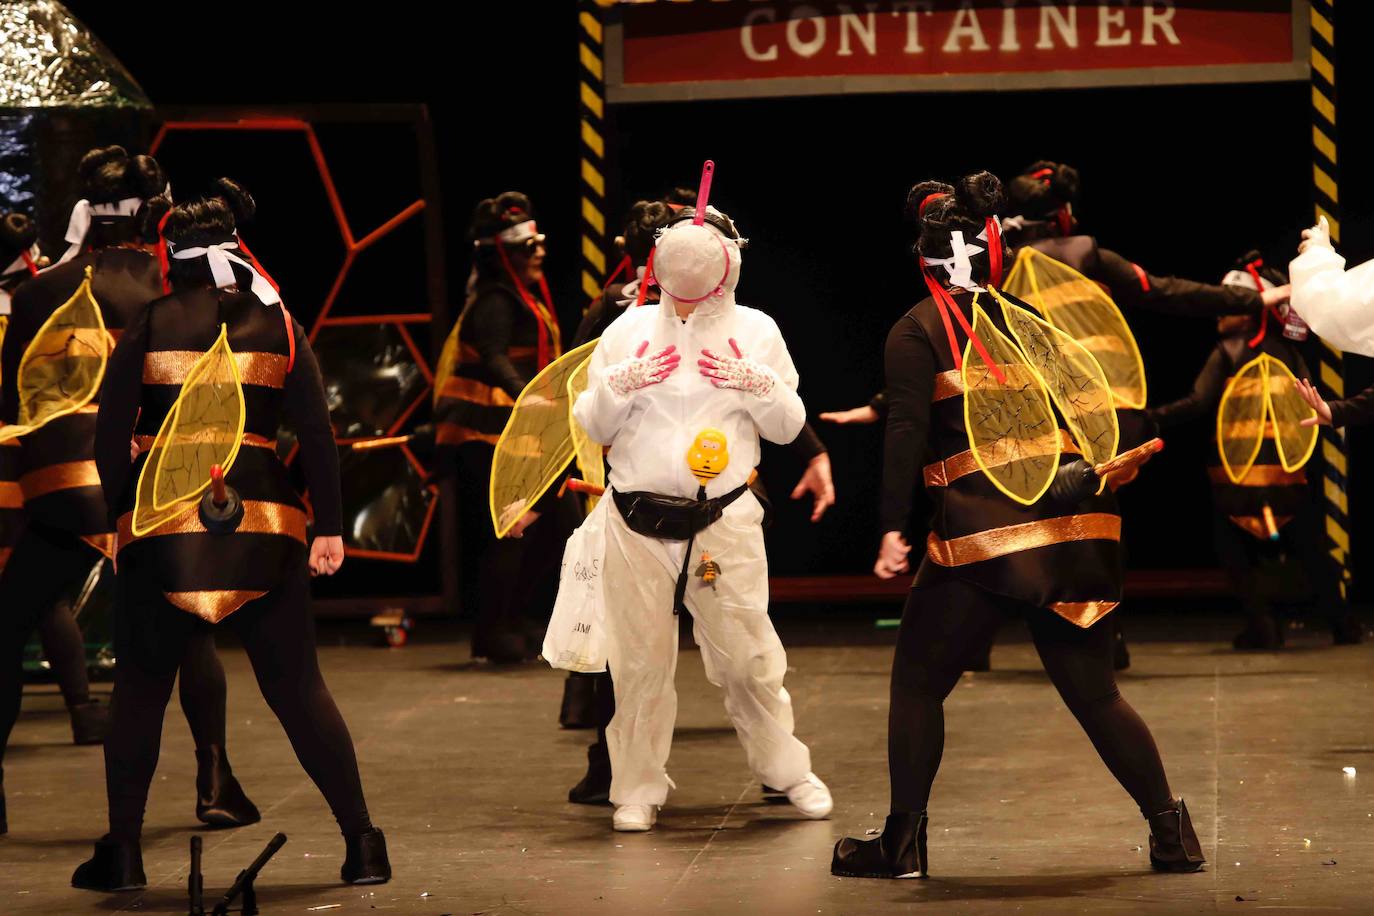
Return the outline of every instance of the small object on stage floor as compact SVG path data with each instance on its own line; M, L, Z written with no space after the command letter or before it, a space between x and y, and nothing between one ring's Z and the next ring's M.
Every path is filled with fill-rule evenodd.
M409 632L415 624L402 608L391 608L375 615L370 620L370 626L382 628L385 644L389 647L397 648L405 646L408 641Z
M880 618L875 620L874 627L878 629L892 629L900 627L900 618Z
M268 843L264 849L246 869L240 872L235 881L211 911L211 916L227 916L236 899L242 897L242 904L239 911L243 916L255 916L258 912L254 882L262 869L288 840L285 834L277 833ZM191 838L191 862L188 882L189 902L189 916L205 916L206 912L203 905L203 881L201 873L202 838L198 836Z

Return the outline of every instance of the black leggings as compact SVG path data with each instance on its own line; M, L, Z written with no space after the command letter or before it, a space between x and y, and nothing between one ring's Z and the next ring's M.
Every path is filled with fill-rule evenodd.
M1333 622L1348 611L1340 592L1341 571L1328 552L1322 514L1315 501L1307 501L1280 531L1280 543L1260 541L1218 512L1213 514L1214 540L1217 552L1233 589L1241 601L1249 620L1253 623L1269 616L1272 612L1271 596L1264 592L1262 582L1253 574L1263 554L1276 554L1280 548L1286 549L1298 560L1315 595L1318 614Z
M345 835L361 834L371 828L351 736L320 671L309 601L309 580L303 566L297 576L265 596L249 602L223 622L243 643L264 698L281 723L303 768L321 791ZM121 606L116 617L117 664L111 714L111 733L105 744L106 772L111 837L136 840L140 835L149 787L158 762L163 718L177 670L191 642L213 631L208 624L168 603L151 579L131 563L120 568Z
M1148 728L1117 690L1113 668L1110 624L1104 620L1085 630L1047 610L999 596L947 575L934 575L923 569L922 586L911 589L903 613L892 674L889 720L889 759L892 813L925 812L944 747L943 702L960 678L967 656L982 647L1003 617L1014 612L1026 618L1037 650L1052 683L1089 737L1108 768L1146 816L1167 809L1172 798L1160 756Z
M90 701L83 637L68 601L86 579L100 554L77 536L30 521L21 534L0 579L0 763L20 710L23 685L22 661L24 648L35 627L39 629L44 649L68 707ZM207 629L188 642L180 686L181 704L198 748L225 743L226 689L224 672L214 648L213 633Z
M483 443L467 443L459 449L459 497L463 571L463 607L475 609L474 649L483 649L486 638L500 634L524 634L526 619L546 623L553 604L564 543L580 521L574 497L544 498L540 501L541 516L521 538L496 538L492 527L489 503L489 481L494 450Z

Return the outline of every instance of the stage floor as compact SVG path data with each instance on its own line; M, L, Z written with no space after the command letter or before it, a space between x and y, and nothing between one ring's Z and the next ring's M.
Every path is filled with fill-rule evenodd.
M222 652L230 678L230 754L240 779L265 814L262 824L231 832L204 832L206 890L222 891L277 830L290 839L259 881L259 904L266 913L822 913L902 912L926 903L936 912L1205 912L1250 909L1369 912L1374 894L1374 719L1369 708L1374 645L1333 649L1319 633L1293 635L1294 648L1274 654L1239 654L1229 650L1230 620L1129 619L1134 664L1121 686L1155 731L1176 793L1186 796L1210 863L1200 875L1154 875L1147 864L1146 826L1056 698L1019 623L1006 628L993 655L994 672L965 676L947 704L948 745L930 809L930 881L841 880L828 875L831 847L838 837L881 826L886 809L886 697L893 633L849 616L837 622L800 621L783 626L799 732L837 800L832 819L816 823L762 801L714 691L693 652L679 666L680 716L670 771L678 786L653 833L627 836L610 831L610 809L569 805L564 794L582 772L588 733L558 730L561 675L539 665L500 670L470 663L455 630L430 624L404 650L377 649L357 626L328 625L321 632L323 666L356 740L374 821L387 832L396 879L387 886L356 890L337 884L342 845L332 819L257 692L244 654L232 646ZM104 896L69 889L68 878L105 825L101 750L70 746L66 718L53 688L30 688L5 767L12 833L0 839L0 911L9 914L121 911L184 913L188 839L195 832L192 746L175 699L167 717L162 762L153 786L144 846L146 893Z

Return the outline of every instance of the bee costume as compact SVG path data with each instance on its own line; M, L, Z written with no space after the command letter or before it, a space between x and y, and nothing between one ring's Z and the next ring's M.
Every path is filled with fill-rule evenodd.
M307 512L275 450L282 417L290 417L311 499L315 538L341 533L339 465L319 370L303 328L289 317L274 287L234 235L193 229L169 235L171 293L150 303L127 328L108 364L95 444L101 479L118 532L118 573L123 611L115 637L118 656L111 737L105 746L110 832L72 879L75 886L104 890L119 881L141 878L139 840L149 786L157 763L163 716L182 649L193 635L216 625L231 627L246 649L263 693L309 776L325 796L348 844L343 879L357 881L357 856L386 847L369 819L350 735L319 670L309 601ZM216 468L224 473L224 505L217 505L211 479ZM129 452L131 437L141 450L131 466Z
M81 632L60 597L76 590L113 546L115 528L108 514L95 459L97 416L110 349L150 302L164 293L157 258L133 245L140 235L135 223L147 201L132 197L119 202L98 200L84 208L96 211L93 224L67 232L75 247L68 257L15 287L0 357L0 398L3 402L0 431L0 512L26 515L0 584L0 752L4 748L21 704L23 648L32 630L42 622L45 652L55 632L70 644L72 658L61 666L71 673L59 675L74 723L106 711L90 702ZM225 750L225 680L210 632L190 640L181 659L180 702L195 740L197 760L197 815L205 823L234 827L257 820L258 813L233 776ZM127 436L122 449L124 466L128 464ZM0 793L0 833L3 829L3 799ZM89 155L111 155L107 149Z
M911 209L920 222L923 273L931 294L897 322L887 340L885 361L889 402L880 517L886 542L902 532L910 515L913 486L922 477L934 507L929 536L903 612L892 676L888 742L892 810L880 836L870 840L842 839L835 848L831 872L848 877L906 878L927 877L926 807L943 751L943 700L958 682L968 657L982 648L1007 613L1024 617L1051 681L1085 730L1105 763L1151 823L1151 861L1159 868L1188 871L1201 867L1202 854L1180 801L1175 803L1150 731L1116 689L1111 662L1110 627L1102 620L1121 600L1121 518L1108 483L1146 456L1141 451L1119 455L1113 386L1100 363L1048 309L1041 312L997 287L1007 252L995 213L1001 184L985 172L965 179L960 189L931 182L912 189Z
M1267 319L1256 328L1253 322L1235 327L1218 342L1197 377L1189 395L1148 411L1162 430L1194 420L1209 422L1215 438L1206 463L1213 496L1213 542L1228 578L1247 615L1247 626L1232 641L1240 649L1278 649L1283 643L1283 631L1274 616L1264 577L1256 575L1257 564L1264 555L1275 555L1281 550L1298 561L1316 598L1318 612L1327 622L1337 643L1360 642L1362 629L1341 596L1341 571L1327 552L1322 513L1310 489L1305 466L1318 443L1318 427L1301 425L1302 420L1316 415L1297 392L1296 379L1312 377L1299 347ZM1251 259L1227 274L1223 284L1252 289L1267 288L1287 282L1282 273Z

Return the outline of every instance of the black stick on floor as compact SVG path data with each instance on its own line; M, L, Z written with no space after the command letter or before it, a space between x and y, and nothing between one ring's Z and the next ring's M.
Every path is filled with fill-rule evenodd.
M240 872L235 881L213 909L212 916L227 916L235 900L242 896L241 913L245 916L255 916L259 912L257 908L254 881L262 869L288 840L285 834L277 833L247 869ZM203 881L201 871L202 849L202 837L194 836L191 840L191 864L188 885L190 916L205 916L203 901Z

